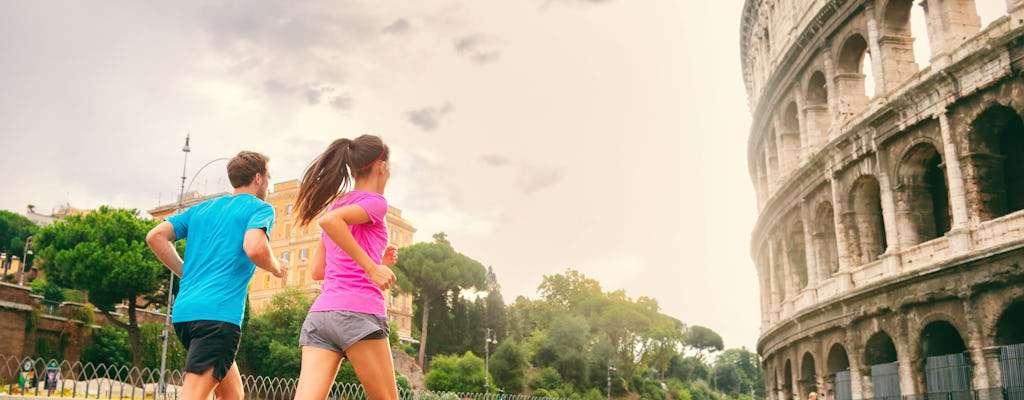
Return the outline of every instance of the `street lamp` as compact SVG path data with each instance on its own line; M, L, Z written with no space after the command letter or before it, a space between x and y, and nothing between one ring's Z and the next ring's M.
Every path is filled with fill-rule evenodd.
M170 271L168 290L167 305L165 308L165 322L164 329L161 335L162 341L162 346L160 370L160 374L158 388L161 395L166 393L165 377L166 371L166 360L170 326L171 312L171 308L173 301L173 288L175 275L173 271ZM181 148L184 155L184 159L181 180L181 187L178 200L178 206L176 214L181 213L183 208L185 182L186 176L187 158L190 151L190 135L186 134L185 145Z
M24 285L24 270L28 260L28 256L33 254L33 252L30 248L33 244L33 237L29 236L26 240L21 261L21 264L18 269L18 285Z
M486 328L485 339L485 395L489 393L489 343L497 343L496 332L490 328Z
M607 399L609 400L611 399L610 395L611 383L610 375L611 371L615 371L616 369L610 365L608 365L607 370Z

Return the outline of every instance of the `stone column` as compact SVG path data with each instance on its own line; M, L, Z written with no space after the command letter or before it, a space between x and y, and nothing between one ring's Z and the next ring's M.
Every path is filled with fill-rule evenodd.
M769 261L769 276L771 308L771 324L776 324L781 320L780 315L782 299L784 298L784 293L781 292L782 287L778 281L781 268L778 264L776 255L778 250L775 241L769 237L768 243Z
M874 95L877 96L888 92L889 89L884 72L880 46L881 38L878 27L878 24L875 18L875 10L872 3L868 1L863 14L867 16L868 44L868 55L870 56L872 73L874 81Z
M837 258L839 266L836 276L839 292L842 293L847 291L852 287L852 283L850 271L853 265L847 246L851 240L846 233L845 225L841 215L846 210L839 195L835 174L830 168L827 172L832 198L833 213L836 243Z
M990 384L988 367L984 353L984 329L981 325L980 318L974 318L968 317L963 319L966 325L965 342L970 359L970 361L973 366L972 387L975 389L985 389L995 387ZM981 306L976 304L970 297L962 298L962 305L965 316L974 316L983 315L984 311ZM998 359L996 362L996 374L999 374ZM983 396L981 400L987 400ZM985 392L980 395L985 396Z
M1002 381L1000 360L999 360L1001 348L1000 346L983 347L981 350L983 362L988 373L987 378L988 386L992 388L1001 388L1003 384ZM981 400L1003 400L1003 394L1001 390L993 389L982 391Z
M781 278L785 295L783 301L782 305L783 317L779 320L793 316L795 298L797 293L795 289L794 280L794 276L791 263L788 256L788 252L789 244L787 239L784 234L780 241L782 265L782 271L783 273Z
M947 233L951 254L965 254L971 247L971 243L968 226L969 218L961 159L954 141L946 112L942 112L937 115L940 124L940 128L943 145L943 161L945 168L951 211L951 230Z
M774 134L774 130L770 130L765 136L764 156L765 160L767 179L767 190L765 197L766 202L776 192L778 185L779 172L777 169L777 164L772 161L778 155L772 154L771 145L775 141L774 137L769 138L769 135Z
M899 317L897 332L893 332L892 339L897 352L897 358L900 388L900 392L902 396L921 394L924 392L924 388L918 393L916 386L917 379L914 366L918 361L916 359L915 344L911 343L909 330L907 324L908 323L906 315Z
M807 283L804 290L812 295L812 305L816 300L816 294L815 289L820 281L818 270L818 262L816 254L819 250L816 247L817 244L814 238L813 231L813 225L807 223L810 221L813 223L813 212L807 199L801 201L800 210L800 214L803 228L805 248L805 265L807 277Z
M884 150L878 148L877 144L873 143L877 164L876 168L878 181L880 188L880 194L884 228L887 247L879 258L883 263L885 274L890 276L899 273L901 269L899 253L901 249L899 245L899 231L896 227L896 208L893 187L890 180L888 172L889 166L887 154Z
M828 108L831 124L833 127L840 119L837 85L836 75L837 75L832 55L831 41L827 40L821 46L821 51L824 61L824 72L828 97ZM834 130L830 130L828 140L834 139L833 135L839 135L838 129Z
M980 32L980 19L977 14L974 0L961 0L957 1L939 0L927 0L926 12L932 51L932 66L936 70L946 67L950 61L950 53L964 43L966 39L973 37Z

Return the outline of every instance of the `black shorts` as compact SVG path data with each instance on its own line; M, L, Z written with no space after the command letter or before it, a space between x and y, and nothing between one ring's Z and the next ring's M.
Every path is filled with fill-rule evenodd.
M213 367L213 375L218 381L222 381L234 362L240 341L240 327L234 324L220 321L202 320L173 323L177 336L187 351L187 357L185 365L185 371L201 375Z

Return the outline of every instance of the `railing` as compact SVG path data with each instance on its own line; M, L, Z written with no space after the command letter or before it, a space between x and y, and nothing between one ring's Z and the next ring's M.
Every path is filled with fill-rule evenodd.
M179 370L167 370L165 377L165 390L159 387L159 370L145 368L141 370L131 367L28 358L0 355L0 399L5 395L86 399L125 400L177 400L185 374ZM246 399L259 400L290 400L294 398L298 379L242 375L243 389ZM399 398L405 400L563 400L544 397L519 395L439 392L399 389ZM335 383L330 390L329 400L346 400L367 399L362 385L346 383Z

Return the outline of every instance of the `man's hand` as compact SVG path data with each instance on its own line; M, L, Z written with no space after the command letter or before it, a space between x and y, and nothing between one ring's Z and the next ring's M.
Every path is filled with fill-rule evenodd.
M289 262L283 259L279 259L277 262L278 268L276 273L273 275L278 278L286 278L289 270L290 266Z
M389 245L385 248L382 259L381 264L389 267L394 266L397 260L397 247L393 245Z

